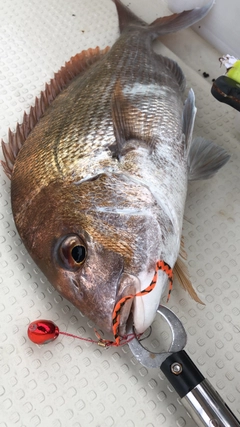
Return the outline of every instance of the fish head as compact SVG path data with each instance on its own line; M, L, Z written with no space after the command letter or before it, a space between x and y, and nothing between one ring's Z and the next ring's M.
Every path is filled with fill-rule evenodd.
M159 244L161 240L161 231L154 213L156 205L148 189L120 178L102 174L94 179L80 183L54 181L34 195L29 195L29 200L23 202L12 194L12 202L14 217L19 233L29 253L53 286L85 315L96 323L98 327L107 332L112 332L112 316L116 303L126 295L133 295L149 285L154 275L155 265L159 255ZM130 313L133 312L134 323L138 332L145 330L152 322L158 307L163 286L168 281L164 276L150 296L138 297L138 302L131 299L121 308L120 333L125 334Z

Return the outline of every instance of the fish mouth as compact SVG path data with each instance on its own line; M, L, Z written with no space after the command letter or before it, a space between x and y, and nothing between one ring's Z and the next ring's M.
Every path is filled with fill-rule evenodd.
M121 278L120 283L118 295L117 302L126 297L131 295L133 297L125 301L123 299L123 305L120 312L119 335L123 337L127 332L132 321L133 323L131 313L132 315L132 311L134 300L134 296L140 288L140 283L137 277L129 274L124 273Z

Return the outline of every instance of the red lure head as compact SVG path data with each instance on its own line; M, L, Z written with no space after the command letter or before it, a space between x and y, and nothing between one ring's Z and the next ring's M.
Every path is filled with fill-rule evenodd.
M44 320L40 319L42 320L37 320L31 323L28 328L28 336L30 340L36 344L45 344L54 340L58 337L59 333L59 329L57 325L55 325L52 321L48 320Z

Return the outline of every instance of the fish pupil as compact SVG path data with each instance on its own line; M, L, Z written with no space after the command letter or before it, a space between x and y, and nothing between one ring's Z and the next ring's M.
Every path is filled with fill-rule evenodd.
M76 263L80 263L84 261L85 257L85 250L84 246L78 245L74 247L71 252L72 257Z

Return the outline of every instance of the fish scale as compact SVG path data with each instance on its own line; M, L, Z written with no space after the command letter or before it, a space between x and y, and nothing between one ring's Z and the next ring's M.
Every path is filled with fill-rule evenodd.
M190 282L182 259L181 234L188 179L198 179L211 177L229 158L225 151L204 139L191 140L195 116L194 93L190 91L184 104L182 97L185 84L185 79L179 66L172 60L156 54L152 48L152 41L159 36L191 25L207 14L213 2L201 8L158 19L148 25L133 15L119 0L115 0L119 16L121 35L109 51L101 51L97 48L82 52L70 61L55 77L36 103L36 107L18 131L15 138L12 134L8 146L2 145L6 161L3 165L7 174L11 177L11 194L14 219L21 238L33 259L55 288L101 328L108 332L112 331L112 314L118 301L126 300L120 311L119 332L125 334L131 310L136 330L141 333L152 323L167 282L166 273L159 271L157 282L148 294L141 293L151 282L158 261L169 266L171 272L173 265L181 281L195 299L199 300ZM139 293L143 296L129 300L128 295L135 295ZM40 108L43 115L37 123ZM25 141L20 138L19 134L27 136ZM82 255L76 258L75 253Z
M133 104L142 114L138 119L134 118L134 136L139 139L149 135L149 139L160 138L171 132L171 135L177 134L178 139L182 131L181 116L177 122L176 117L170 117L168 104L172 105L172 99L168 100L168 92L162 100L158 95L159 86L166 85L167 81L171 81L171 76L167 76L165 70L161 74L161 56L158 61L159 72L157 74L155 68L156 56L153 57L153 65L149 60L146 68L147 59L149 55L147 49L143 52L138 49L141 38L138 30L130 39L122 57L118 55L125 43L125 39L119 41L100 65L95 65L98 70L98 78L97 82L94 70L83 79L81 75L57 98L50 108L47 117L51 114L52 119L49 125L52 128L52 122L56 124L55 129L52 129L50 145L54 145L52 149L38 144L38 140L33 137L26 142L25 149L29 146L28 157L33 151L38 158L37 169L38 176L44 169L43 163L46 164L46 155L50 156L50 161L55 163L55 168L66 177L74 173L74 179L78 180L83 179L91 174L91 164L93 168L93 176L98 165L93 162L86 162L86 167L81 167L81 159L84 163L84 156L93 158L95 152L109 146L115 142L110 104L113 87L119 79L123 87L132 88L136 83L147 88L154 82L155 96L150 98L143 97L141 92L129 97L129 105ZM132 66L134 59L139 64L145 64L138 71L136 75L132 73ZM89 90L94 85L95 104L93 105ZM39 133L48 126L43 120L39 124ZM41 163L38 150L45 152ZM69 101L68 106L64 105L66 95ZM126 118L132 119L126 110ZM110 166L113 159L108 155ZM51 159L53 151L55 160ZM53 177L49 174L50 182ZM21 162L21 155L17 161ZM104 133L104 141L101 139ZM80 169L81 175L77 174ZM133 55L133 51L138 53Z

